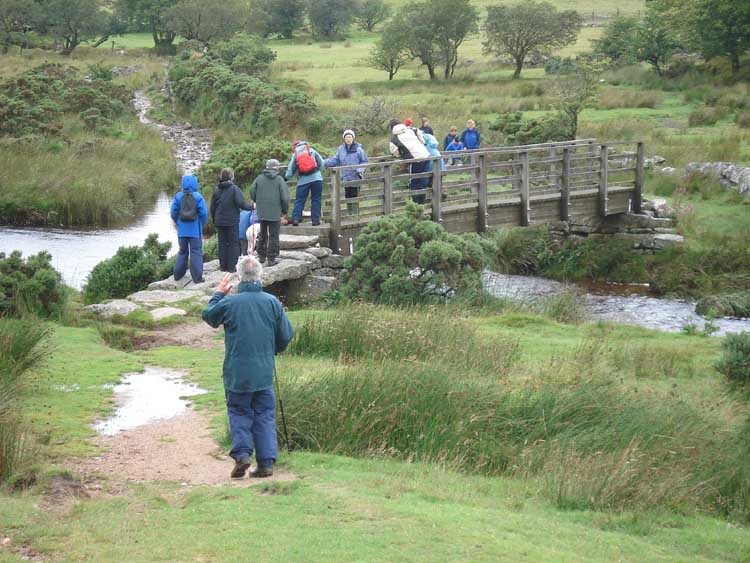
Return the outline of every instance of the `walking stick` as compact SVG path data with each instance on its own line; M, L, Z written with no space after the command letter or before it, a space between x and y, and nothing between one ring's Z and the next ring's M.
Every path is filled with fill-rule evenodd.
M280 408L284 435L287 451L290 452L290 446L287 429L283 405L283 401L281 396L278 378L276 372L276 367L274 362L274 378L276 385L277 396L279 401Z

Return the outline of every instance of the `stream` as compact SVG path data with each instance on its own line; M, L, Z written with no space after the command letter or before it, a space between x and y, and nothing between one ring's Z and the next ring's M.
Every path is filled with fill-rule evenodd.
M483 275L483 283L490 293L496 296L524 302L532 302L540 298L572 290L579 294L582 304L586 309L588 319L638 325L646 328L669 332L680 332L687 323L694 324L699 331L703 329L707 321L695 312L695 302L675 299L656 298L646 294L646 287L618 285L600 285L589 287L572 284L565 284L552 280L537 277L506 275L486 271ZM717 330L712 335L719 336L729 333L750 332L750 319L720 318L711 321Z
M149 233L158 233L160 241L169 241L173 243L172 253L176 252L176 230L168 212L173 194L160 193L152 208L137 220L129 225L113 228L67 229L45 227L29 228L0 226L0 251L8 254L14 250L22 250L24 257L46 250L52 255L52 266L61 273L65 283L80 290L94 266L103 260L114 255L120 246L141 246ZM211 155L211 131L204 129L195 129L185 124L165 125L152 122L147 116L152 103L143 92L136 92L133 102L141 122L160 130L163 140L174 144L178 169L186 173L195 172Z

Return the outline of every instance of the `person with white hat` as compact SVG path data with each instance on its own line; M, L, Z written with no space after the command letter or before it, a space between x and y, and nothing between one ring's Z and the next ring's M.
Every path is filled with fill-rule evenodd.
M344 143L338 147L336 154L333 157L326 159L325 164L326 168L364 164L368 163L368 158L366 153L362 146L355 141L356 137L355 132L350 129L346 129L343 133L343 137ZM364 177L365 167L360 168L348 168L342 172L342 179L344 183L345 195L347 199L357 198L359 194L359 185L347 185L347 183L353 182L357 182ZM347 210L349 215L356 215L359 211L359 207L358 202L347 202Z

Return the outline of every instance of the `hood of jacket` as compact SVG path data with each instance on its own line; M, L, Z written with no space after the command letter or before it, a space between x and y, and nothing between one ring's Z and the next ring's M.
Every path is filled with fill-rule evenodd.
M425 145L429 148L437 148L439 144L438 143L437 139L432 134L426 133L423 132L423 136L425 140Z
M272 169L267 169L263 171L263 175L270 179L272 179L276 178L279 174L278 170Z
M221 190L227 189L233 186L234 182L230 180L225 180L227 181L222 181L218 183L218 189L223 189Z
M183 191L188 192L198 192L198 182L196 177L192 175L183 176L181 184Z
M392 130L392 134L399 135L403 134L408 128L402 123L400 123L393 126Z

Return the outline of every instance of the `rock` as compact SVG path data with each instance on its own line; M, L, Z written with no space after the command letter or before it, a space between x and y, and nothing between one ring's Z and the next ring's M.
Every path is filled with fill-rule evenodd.
M323 277L338 277L342 271L337 269L330 268L326 268L322 267L322 268L315 270L315 275Z
M283 259L289 259L302 261L314 264L318 267L320 267L318 263L318 258L311 254L303 251L281 250L280 253L280 257Z
M658 155L654 155L649 159L653 164L657 165L662 164L666 162L666 158L663 157Z
M319 237L316 235L294 235L282 234L280 237L280 250L286 250L303 249L314 246L319 241Z
M653 238L653 245L656 250L662 250L669 247L680 245L684 243L684 237L680 235L674 234L656 234Z
M677 171L676 170L674 167L664 167L659 170L659 171L664 174L673 174Z
M334 252L330 248L324 247L310 247L304 249L304 252L311 254L317 258L323 258L332 254Z
M184 290L146 290L134 293L128 297L128 300L145 305L154 305L160 303L172 303L181 301L202 295L204 293L199 290Z
M283 259L275 266L263 269L262 280L263 286L269 286L277 282L301 278L310 272L313 266L310 263L303 261L288 259Z
M650 217L642 214L622 214L607 218L607 222L620 228L658 228L671 227L673 223L671 219L665 218Z
M219 259L207 262L204 263L204 273L218 271L220 267L220 264Z
M121 299L117 299L106 303L94 304L84 307L87 310L93 311L102 318L110 318L115 315L127 316L130 313L141 308L140 306L130 301Z
M164 280L153 282L147 286L149 290L165 290L182 289L187 285L192 283L192 278L188 275L184 275L179 281L175 281L173 277L170 277Z
M320 300L325 294L338 286L338 281L336 277L328 276L319 276L314 274L310 274L299 280L290 286L287 297L288 303L301 304L305 304Z
M339 269L343 267L345 256L333 254L320 260L321 266L325 268L330 268Z
M162 308L158 308L151 311L151 314L154 321L159 321L168 317L175 316L185 316L187 313L183 310L178 308L168 307L164 307Z
M655 235L647 234L617 233L612 236L616 239L631 243L634 249L641 248L654 248L655 244L654 241ZM659 235L663 237L667 235Z

